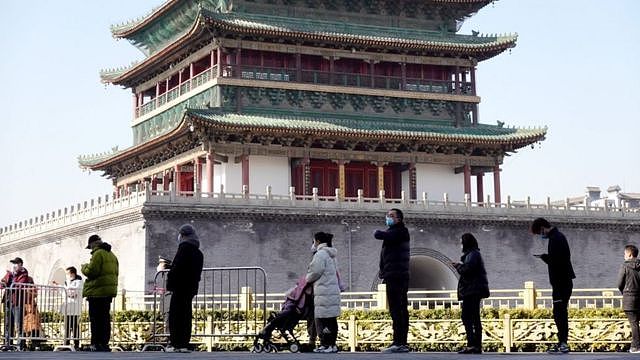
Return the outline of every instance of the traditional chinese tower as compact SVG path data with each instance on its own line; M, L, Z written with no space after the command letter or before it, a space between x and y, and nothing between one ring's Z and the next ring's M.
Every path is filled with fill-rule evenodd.
M293 185L296 194L309 195L315 187L320 195L336 195L352 198L361 189L365 197L377 197L383 189L387 198L418 197L424 192L440 197L443 192L459 202L471 192L472 176L476 176L478 201L483 200L483 174L493 173L495 203L500 201L500 168L505 154L544 139L546 129L516 129L479 123L475 71L477 64L515 46L517 36L456 35L460 22L493 1L477 0L168 0L143 18L112 28L114 37L127 39L147 55L145 59L129 67L100 73L103 81L133 90L133 146L97 156L82 156L79 160L81 167L101 171L114 182L116 195L126 193L148 181L154 190L168 189L171 181L179 191L223 192L262 192L270 184L273 194L287 194Z

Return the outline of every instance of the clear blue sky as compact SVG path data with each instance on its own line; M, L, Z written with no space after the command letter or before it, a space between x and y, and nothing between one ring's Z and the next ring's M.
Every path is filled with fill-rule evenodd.
M497 120L516 126L549 126L548 138L540 147L523 149L505 160L502 175L503 198L510 193L515 200L531 196L534 201L543 202L548 195L555 199L582 194L586 186L606 187L618 183L626 192L640 192L640 26L636 16L640 11L640 0L502 0L486 7L465 23L460 32L503 33L518 32L518 47L495 58L479 64L477 75L481 123L495 124ZM0 205L0 227L5 225L111 192L111 183L97 172L89 173L79 170L77 155L107 151L113 146L127 147L131 145L131 96L130 91L99 83L98 69L125 65L143 56L126 41L116 41L110 36L109 25L140 16L159 4L162 0L56 1L29 1L3 0L0 16L0 123L0 162L2 190ZM489 191L491 176L484 183Z

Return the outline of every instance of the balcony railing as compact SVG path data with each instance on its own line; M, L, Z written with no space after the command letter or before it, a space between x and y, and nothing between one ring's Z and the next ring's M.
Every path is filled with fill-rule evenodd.
M250 66L242 65L225 65L221 70L221 77L249 80L291 82L319 85L324 85L391 90L428 93L447 94L476 95L472 82L458 82L451 80L436 80L405 77L323 71L315 70ZM204 70L192 78L188 79L136 108L136 118L147 114L189 92L207 83L217 76L217 65Z

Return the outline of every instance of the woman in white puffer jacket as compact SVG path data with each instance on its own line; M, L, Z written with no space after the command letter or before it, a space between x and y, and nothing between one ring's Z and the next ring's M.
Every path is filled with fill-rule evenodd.
M317 249L309 266L306 278L307 282L313 284L315 321L318 335L320 338L321 346L314 350L314 352L330 353L334 353L338 351L336 344L338 328L337 319L341 312L340 303L340 285L336 262L337 250L332 247L332 241L333 235L328 233L320 232L314 234L314 243Z

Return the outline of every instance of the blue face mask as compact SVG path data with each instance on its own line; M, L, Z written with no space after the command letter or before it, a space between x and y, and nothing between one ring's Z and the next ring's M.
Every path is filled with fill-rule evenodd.
M386 219L386 224L387 226L391 226L394 225L394 219L390 217L387 216Z

